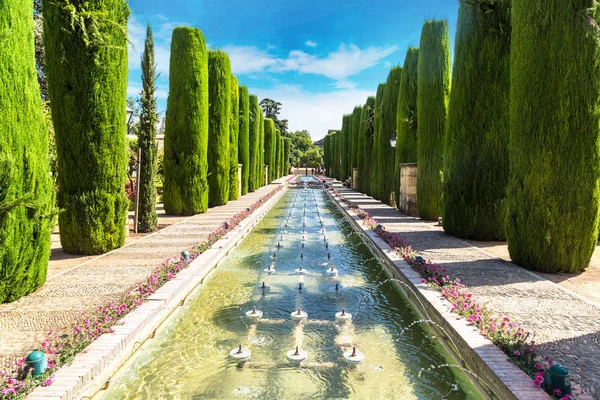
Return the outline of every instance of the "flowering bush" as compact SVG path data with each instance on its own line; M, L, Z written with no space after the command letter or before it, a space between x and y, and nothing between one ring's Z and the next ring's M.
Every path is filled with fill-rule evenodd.
M420 256L402 240L399 234L386 231L384 227L380 224L366 212L350 201L333 188L332 193L336 196L357 214L367 228L373 231L389 245L423 278L421 282L429 285L441 291L442 296L452 304L451 311L464 317L492 342L506 353L511 361L518 366L532 378L535 386L542 387L554 398L562 400L576 399L570 395L562 395L559 390L554 390L544 385L544 378L546 371L552 364L552 360L545 355L541 362L537 362L535 343L531 333L518 326L507 317L498 317L485 305L475 301L465 285L457 278L452 281L444 266L434 264Z
M49 332L47 338L41 343L40 348L47 356L48 366L45 373L37 377L33 377L25 364L25 359L21 358L13 368L13 371L0 371L0 400L15 399L22 399L37 386L50 386L53 382L53 373L57 369L73 360L75 356L103 334L112 332L115 325L126 315L137 307L143 304L146 299L167 282L176 277L177 273L189 266L192 261L232 230L238 226L240 222L250 215L266 201L282 189L279 185L275 190L264 196L250 207L236 214L218 228L209 234L208 239L194 247L190 252L190 260L186 261L183 257L172 257L164 262L141 284L128 290L116 299L99 308L90 315L82 315L74 324L71 331L63 332Z

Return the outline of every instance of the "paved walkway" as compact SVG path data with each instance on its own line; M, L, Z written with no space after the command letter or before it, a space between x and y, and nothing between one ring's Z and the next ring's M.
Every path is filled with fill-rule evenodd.
M48 278L46 284L32 294L10 304L0 304L0 371L13 364L15 361L40 344L50 330L62 330L69 326L83 311L92 311L145 280L155 268L168 258L179 255L184 250L189 250L195 245L207 239L209 233L216 229L227 219L250 206L279 185L270 184L225 205L209 209L206 213L185 218L155 233L133 240L129 240L124 247L100 256L90 257L70 257L55 246L49 263Z
M452 278L458 278L470 288L476 298L489 304L490 308L499 314L508 316L517 323L527 329L535 332L536 343L541 354L548 355L557 362L567 367L576 380L596 398L600 399L600 306L552 282L455 237L451 236L423 221L406 215L365 195L336 184L336 188L346 197L371 215L389 231L400 233L403 239L424 257L444 266Z

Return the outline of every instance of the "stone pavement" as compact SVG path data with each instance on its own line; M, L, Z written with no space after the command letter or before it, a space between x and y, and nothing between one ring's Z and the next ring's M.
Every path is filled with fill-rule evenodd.
M50 330L61 330L66 328L83 312L92 311L145 280L155 268L168 258L179 255L184 250L189 250L195 245L207 239L208 234L220 226L223 222L237 213L244 210L277 187L278 183L263 187L223 206L212 208L205 213L186 218L152 234L128 242L124 247L99 256L75 258L65 257L63 253L54 249L49 265L47 282L37 291L10 304L0 304L0 371L13 364L17 359L24 356L42 342Z
M469 287L475 298L482 302L487 302L490 308L500 315L508 316L516 323L528 330L535 332L535 340L540 354L549 356L555 361L567 367L574 379L596 398L600 399L600 305L516 265L493 255L462 240L451 236L423 221L406 215L368 196L335 184L336 189L351 201L367 212L389 231L400 233L403 240L427 259L446 268L452 278L458 278Z

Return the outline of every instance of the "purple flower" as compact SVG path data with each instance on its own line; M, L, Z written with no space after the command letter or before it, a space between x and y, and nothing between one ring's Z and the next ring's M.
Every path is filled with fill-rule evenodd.
M521 355L521 352L519 350L515 350L514 353L514 355L519 356Z

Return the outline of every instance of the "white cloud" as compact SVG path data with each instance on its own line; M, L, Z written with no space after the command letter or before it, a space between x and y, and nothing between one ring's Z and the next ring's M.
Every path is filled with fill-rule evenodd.
M269 89L263 89L249 88L250 92L257 95L259 99L270 98L282 103L282 111L279 119L289 119L289 129L293 131L305 129L310 132L313 141L319 140L326 135L329 129L341 129L342 118L344 114L351 112L355 106L364 104L368 96L375 95L374 91L354 89L334 90L330 92L315 93L305 90L301 86L291 85L279 85Z
M318 46L318 43L314 42L310 40L309 39L306 43L305 41L305 45L309 47L314 48Z
M232 72L237 75L243 75L261 72L275 65L278 61L266 51L252 46L227 46L222 49L228 53L232 67Z

